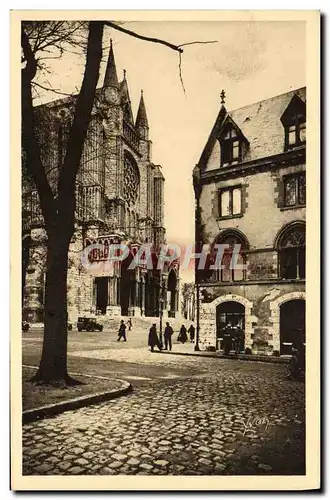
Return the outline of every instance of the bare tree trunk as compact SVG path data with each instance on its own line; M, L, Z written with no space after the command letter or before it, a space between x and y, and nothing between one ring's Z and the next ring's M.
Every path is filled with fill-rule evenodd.
M22 70L22 114L23 144L27 157L27 167L31 173L37 188L48 238L47 255L47 263L44 306L44 339L41 359L38 371L33 380L43 383L51 383L63 381L67 384L79 383L68 376L67 367L67 282L69 245L74 231L75 209L75 184L88 126L92 111L102 55L102 44L103 22L90 22L85 69L81 89L77 100L65 158L61 170L58 185L58 198L54 197L41 161L40 152L35 133L35 120L32 99L31 82L35 75L37 66L29 41L24 31L22 31L22 45L27 63L26 67Z
M68 262L68 253L70 238L68 238L59 231L48 238L47 263L44 308L44 339L41 359L38 372L32 380L48 383L63 381L67 384L75 381L68 376L67 367L67 284Z

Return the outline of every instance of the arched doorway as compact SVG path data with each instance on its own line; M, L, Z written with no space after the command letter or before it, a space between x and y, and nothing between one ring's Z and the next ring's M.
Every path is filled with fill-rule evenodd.
M220 349L223 349L223 334L226 328L230 325L233 329L233 334L239 329L244 333L241 335L240 352L244 352L245 346L245 309L244 305L238 302L234 301L227 301L219 304L216 308L216 320L217 342L221 341L220 342Z
M168 313L169 317L175 317L175 313L177 309L177 277L175 272L173 269L169 272L167 289L169 294L168 303L169 301L169 311Z
M301 340L305 343L305 300L301 299L295 299L284 302L280 306L280 355L292 355L292 346Z

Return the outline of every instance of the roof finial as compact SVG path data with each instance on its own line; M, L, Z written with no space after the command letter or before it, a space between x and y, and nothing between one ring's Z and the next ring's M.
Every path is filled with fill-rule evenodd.
M221 104L225 104L225 102L226 94L224 89L223 88L220 94L221 100Z
M112 46L112 38L110 38L110 49Z
M141 89L141 96L143 96L143 89Z
M123 78L125 81L126 77L126 69L123 69Z

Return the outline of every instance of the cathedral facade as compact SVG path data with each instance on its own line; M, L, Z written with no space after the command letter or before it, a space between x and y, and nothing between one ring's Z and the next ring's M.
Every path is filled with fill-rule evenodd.
M156 265L151 268L143 264L129 270L131 260L142 245L150 245L154 257L165 240L164 213L164 178L161 166L152 163L147 112L142 90L138 111L134 121L125 70L122 81L118 80L113 48L111 44L103 85L97 89L92 113L76 182L76 216L75 231L70 246L68 280L68 321L75 322L79 316L97 313L108 317L131 316L157 316L174 317L178 314L179 268L177 261L159 271ZM28 176L24 174L24 156L23 152L22 218L23 318L32 323L43 321L43 304L46 263L46 236L37 192ZM35 108L38 122L38 135L43 163L53 192L56 197L58 176L65 153L66 144L73 115L75 97L55 101ZM108 249L113 244L125 244L129 249L129 255L124 261L108 266ZM84 265L82 257L85 249L97 243L103 250L93 250L92 261L99 265L90 267Z

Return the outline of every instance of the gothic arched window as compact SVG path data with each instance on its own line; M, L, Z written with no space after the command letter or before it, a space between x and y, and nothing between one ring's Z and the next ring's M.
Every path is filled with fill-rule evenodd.
M128 205L134 205L136 201L138 195L139 179L139 174L138 169L135 162L130 158L126 155L124 162L124 170L123 191L123 195L124 199Z
M305 279L305 226L302 222L288 228L282 232L278 244L279 270L279 274L282 279Z
M248 247L248 243L245 238L236 232L232 231L226 231L216 239L216 244L224 246L216 249L216 251L219 255L222 251L221 268L214 271L214 278L218 281L226 282L239 281L243 281L245 278L245 268L246 260L245 251ZM220 260L218 264L220 267Z

